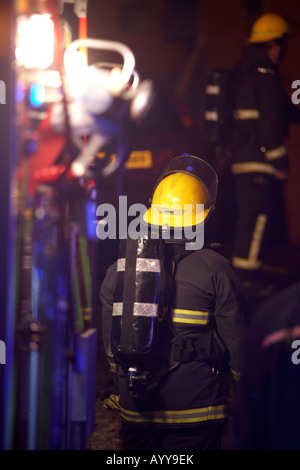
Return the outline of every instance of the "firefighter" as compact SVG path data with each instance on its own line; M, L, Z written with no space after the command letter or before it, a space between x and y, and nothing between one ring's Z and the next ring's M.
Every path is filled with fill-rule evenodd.
M249 292L261 285L262 248L269 243L286 241L282 187L288 176L288 158L285 140L288 135L288 122L300 122L300 112L285 93L279 72L278 65L283 53L288 30L287 22L280 16L273 14L264 14L254 23L240 62L235 69L234 135L234 158L232 169L235 182L235 189L238 214L232 257L232 264ZM270 225L274 219L276 226Z
M299 432L300 412L299 403L300 383L299 379L300 355L300 284L299 279L264 302L251 320L245 339L244 358L242 362L242 376L233 413L232 427L228 439L228 448L238 450L300 450Z
M220 449L223 428L228 418L228 377L238 383L240 371L240 349L247 317L247 300L240 282L233 270L230 262L217 252L204 244L201 249L192 249L182 229L182 237L175 236L172 230L185 228L184 223L205 224L213 211L217 189L217 176L213 169L202 159L189 155L182 155L170 161L154 189L151 206L143 217L149 231L156 228L160 234L169 225L171 236L165 239L165 257L171 260L173 280L169 312L170 318L165 324L166 330L162 339L163 351L154 365L159 373L159 381L146 398L134 398L128 389L125 370L112 355L110 338L117 272L116 262L109 268L101 287L100 297L102 305L103 339L108 360L115 374L120 396L119 401L122 429L123 448L127 450L140 449ZM189 212L189 217L183 217L184 211ZM171 210L175 202L177 210Z

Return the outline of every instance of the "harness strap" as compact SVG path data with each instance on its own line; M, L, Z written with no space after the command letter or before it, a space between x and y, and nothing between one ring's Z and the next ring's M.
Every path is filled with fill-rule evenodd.
M126 272L124 277L123 298L123 315L122 319L123 325L121 333L121 344L124 349L130 349L132 342L132 323L133 325L132 310L133 304L135 297L135 290L136 268L136 263L137 241L129 239L129 243L127 240L126 249Z
M173 358L174 356L174 360L180 363L187 363L191 361L208 362L210 361L210 335L206 335L202 337L201 336L201 340L191 341L193 340L184 340L179 337L175 344Z

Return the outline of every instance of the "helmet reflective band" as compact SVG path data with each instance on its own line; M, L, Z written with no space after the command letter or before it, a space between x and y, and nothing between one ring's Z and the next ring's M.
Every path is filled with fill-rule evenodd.
M288 25L286 21L280 16L275 14L265 14L260 17L254 22L248 42L252 43L256 43L267 42L272 40L281 38L288 33Z
M171 227L183 227L194 226L204 221L208 214L210 208L212 204L208 190L204 184L197 178L189 174L178 172L169 175L162 179L155 189L151 206L143 217L148 224L162 226L167 225Z

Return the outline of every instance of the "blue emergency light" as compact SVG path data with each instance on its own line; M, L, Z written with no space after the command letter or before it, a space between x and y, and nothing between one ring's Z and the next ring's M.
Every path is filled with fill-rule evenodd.
M44 104L45 100L45 87L43 84L37 83L32 83L30 87L29 97L30 103L33 107L37 108L42 106Z

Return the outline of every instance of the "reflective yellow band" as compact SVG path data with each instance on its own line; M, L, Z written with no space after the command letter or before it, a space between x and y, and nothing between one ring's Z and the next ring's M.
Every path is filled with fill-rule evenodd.
M235 371L231 369L231 372L234 378L234 380L239 381L241 377L241 374L240 373Z
M265 229L267 221L267 216L264 214L259 214L257 218L255 227L253 233L248 255L248 258L232 257L232 264L235 268L246 269L259 269L262 262L258 258L259 253L263 236Z
M108 359L109 366L110 370L110 372L114 374L115 372L116 374L117 370L116 362L115 362L112 360L110 360Z
M167 424L178 423L182 424L189 423L194 423L213 420L222 419L226 418L225 409L225 405L219 405L215 406L211 406L187 410L162 411L158 411L136 412L127 410L121 407L121 417L127 421L138 423L162 423Z
M173 315L173 319L172 317L173 322L179 323L192 324L199 324L203 325L204 324L208 324L210 313L211 312L205 311L198 311L179 309L173 309L172 311Z
M285 146L283 144L282 146L269 150L268 149L265 153L265 156L267 160L275 160L282 157L287 155L287 150Z
M256 223L253 234L250 247L249 252L248 258L251 260L257 260L261 245L262 240L266 225L267 221L267 216L264 214L259 214L257 218Z
M236 109L238 110L234 110L234 119L237 120L238 120L259 119L260 115L259 111L256 109Z
M271 29L265 30L261 30L252 31L251 35L251 39L254 39L250 42L266 42L273 39L277 37L282 37L283 33L282 29L275 30L270 28Z
M261 265L261 261L255 260L250 260L249 258L245 258L237 257L234 256L232 259L232 263L233 267L243 269L247 269L251 270L255 269L259 269Z
M255 172L262 173L273 174L275 173L275 169L271 164L259 162L242 162L240 163L235 163L231 165L231 167L233 174L242 174Z

